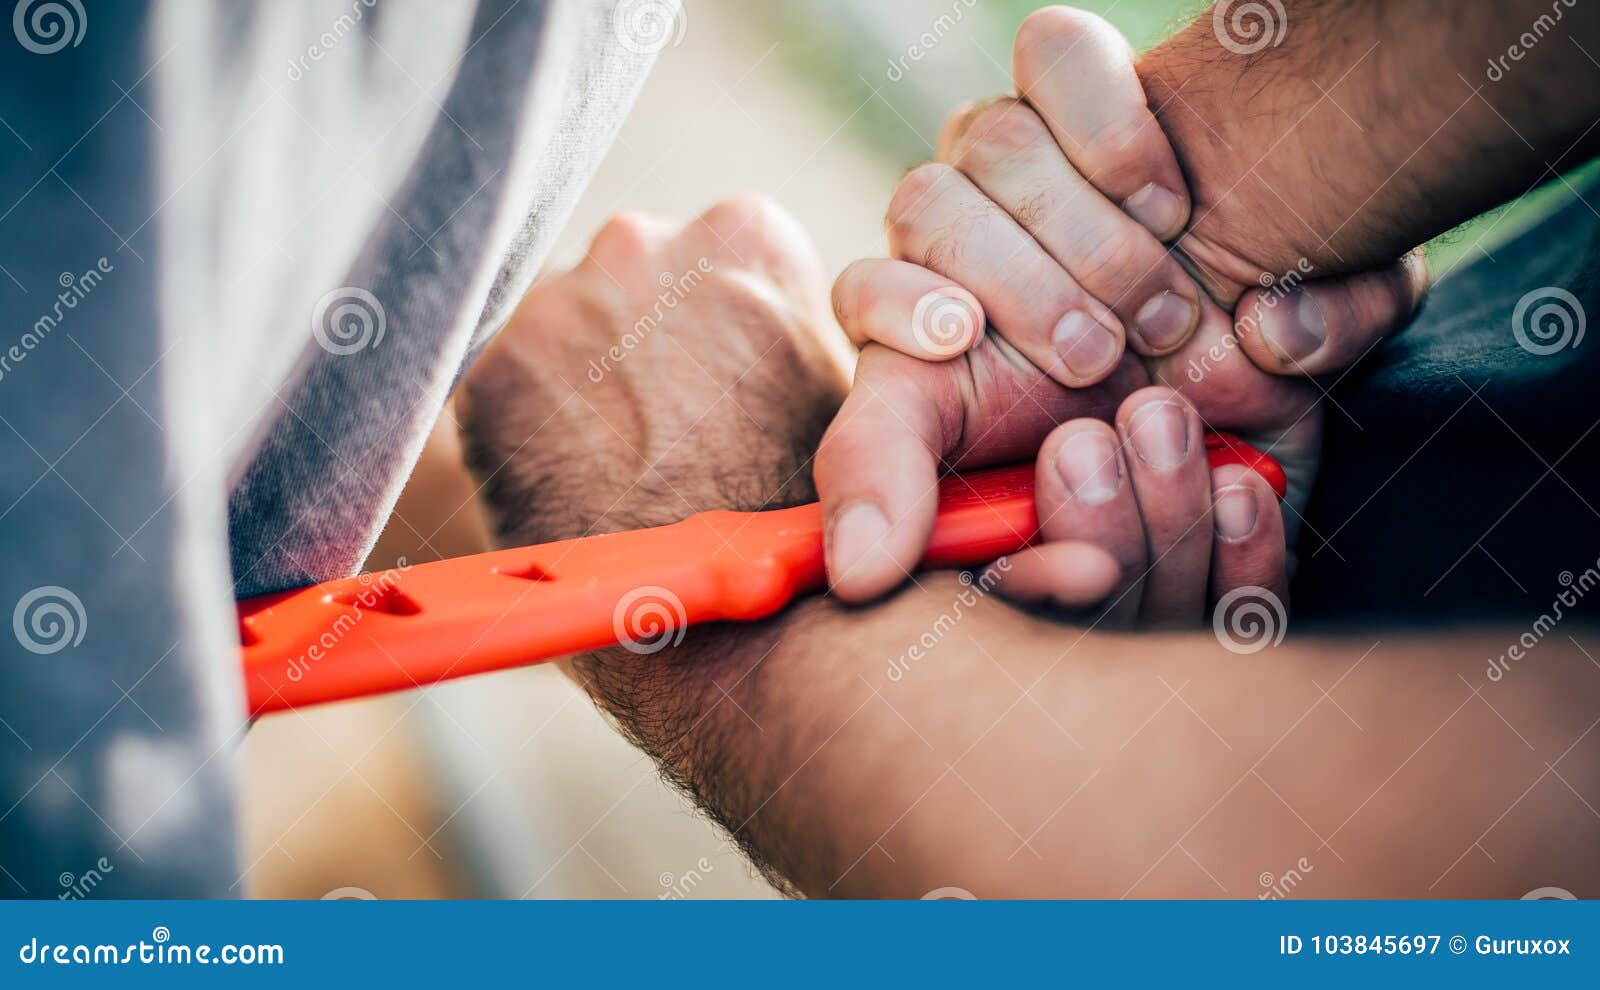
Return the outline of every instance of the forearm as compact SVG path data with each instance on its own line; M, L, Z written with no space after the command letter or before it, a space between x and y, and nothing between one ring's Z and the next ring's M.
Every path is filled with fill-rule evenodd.
M1443 0L1285 0L1285 18L1253 23L1281 41L1246 56L1224 48L1210 12L1142 58L1138 66L1152 106L1176 147L1196 198L1193 227L1202 242L1252 243L1237 232L1268 217L1283 217L1285 247L1233 266L1218 258L1200 258L1248 283L1260 270L1282 273L1304 256L1323 270L1348 271L1376 265L1588 158L1600 143L1600 64L1600 11L1587 3L1545 0L1496 3Z
M915 896L953 885L983 896L1252 896L1271 892L1258 878L1297 872L1300 896L1512 896L1548 884L1588 890L1600 874L1600 850L1573 848L1569 836L1591 829L1600 749L1592 729L1600 688L1574 641L1556 635L1497 682L1488 681L1484 657L1500 654L1516 635L1305 641L1242 657L1220 648L1210 633L1163 637L1108 635L1037 621L942 574L872 609L849 610L815 598L766 623L693 629L679 649L649 660L618 651L585 659L579 666L602 705L773 873L811 896Z

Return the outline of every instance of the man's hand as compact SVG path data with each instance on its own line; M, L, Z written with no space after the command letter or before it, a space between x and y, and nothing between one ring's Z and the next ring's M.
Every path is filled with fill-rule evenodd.
M1289 474L1291 523L1310 490L1320 434L1317 386L1287 375L1348 361L1410 313L1421 290L1415 264L1335 282L1306 282L1307 271L1255 272L1252 285L1282 282L1288 287L1247 295L1237 330L1230 312L1241 288L1161 243L1178 235L1190 220L1189 198L1176 155L1147 104L1127 43L1099 17L1065 8L1048 8L1030 17L1017 36L1015 74L1021 98L991 101L959 110L941 132L936 163L912 171L895 191L888 214L891 259L856 263L839 276L834 307L848 334L867 345L851 395L818 454L817 479L830 527L829 570L835 591L848 599L868 600L898 583L920 555L933 521L932 489L941 465L968 467L1008 460L1036 448L1056 421L1080 415L1107 417L1115 403L1139 386L1158 381L1178 392L1208 426L1241 432L1278 458ZM1311 355L1302 340L1313 330L1334 343ZM1162 563L1170 547L1157 540L1146 549L1149 564ZM1187 275L1186 264L1231 308L1226 311ZM1062 536L1095 539L1097 531L1064 526ZM1123 354L1123 334L1140 360Z
M1183 397L1160 385L1134 391L1119 407L1111 424L1092 418L1073 419L1050 432L1037 456L1036 495L1041 544L1010 556L994 569L1004 577L997 587L1012 600L1074 608L1105 602L1102 619L1112 626L1192 626L1217 602L1237 589L1251 588L1253 596L1287 599L1286 546L1276 495L1263 478L1240 465L1209 469L1199 419ZM1091 550L1109 558L1116 568L1109 571ZM1109 573L1115 582L1109 597L1103 589Z
M463 382L457 398L470 465L481 479L499 543L521 544L672 522L703 509L778 507L812 500L808 459L844 391L844 371L823 341L834 332L826 304L826 279L804 230L768 201L746 195L720 203L686 225L638 215L618 215L598 233L585 259L576 268L537 284Z

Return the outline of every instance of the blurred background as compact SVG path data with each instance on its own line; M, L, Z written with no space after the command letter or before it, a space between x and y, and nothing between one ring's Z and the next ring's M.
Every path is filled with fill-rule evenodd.
M721 834L659 780L651 763L622 739L579 691L552 667L482 676L419 692L266 718L247 736L246 893L267 897L725 898L777 896ZM1010 43L1020 21L1038 4L1022 0L812 0L800 3L688 0L674 44L664 49L634 111L549 261L552 267L570 265L605 218L624 208L687 218L734 191L759 190L775 197L809 227L830 273L856 258L883 253L882 210L903 170L932 156L931 142L948 110L967 99L1009 91ZM376 569L475 552L486 546L470 483L459 467L454 424L446 413L368 566ZM1433 271L1442 274L1487 253L1536 215L1549 191L1475 220L1431 244ZM1143 50L1174 30L1205 5L1177 0L1106 0L1076 4L1102 13Z

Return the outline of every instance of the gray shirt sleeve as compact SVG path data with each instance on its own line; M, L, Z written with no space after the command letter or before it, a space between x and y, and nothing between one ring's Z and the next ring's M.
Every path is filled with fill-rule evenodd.
M359 569L459 374L525 290L634 97L660 43L627 2L497 0L441 5L415 0L331 0L321 3L124 3L65 10L67 23L24 20L0 51L0 493L0 607L13 609L11 634L0 634L0 896L232 896L245 893L237 847L235 748L245 729L233 599L349 574Z
M230 896L238 881L232 773L235 740L242 731L222 526L223 467L185 439L185 424L202 415L184 348L164 331L157 304L160 265L152 177L157 132L139 105L150 102L149 60L139 43L147 11L131 3L93 7L93 23L61 25L68 40L46 34L2 38L0 64L0 309L0 608L11 622L0 636L0 895L9 897L146 896Z

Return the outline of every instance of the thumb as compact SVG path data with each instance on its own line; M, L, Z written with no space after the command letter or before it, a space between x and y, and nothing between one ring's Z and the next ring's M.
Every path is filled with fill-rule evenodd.
M1243 350L1260 370L1277 375L1318 375L1348 369L1380 341L1409 322L1426 292L1427 270L1420 247L1386 268L1335 278L1301 283L1285 291L1275 287L1253 290L1242 297L1235 313L1235 332Z

